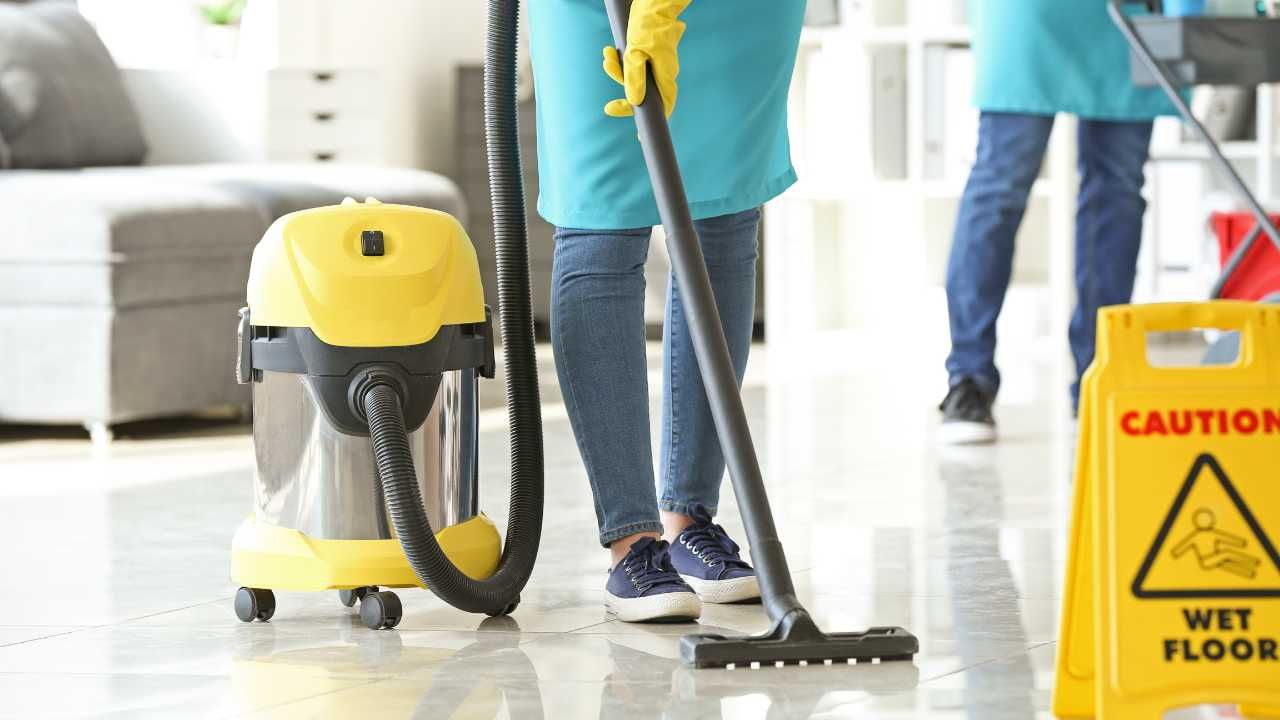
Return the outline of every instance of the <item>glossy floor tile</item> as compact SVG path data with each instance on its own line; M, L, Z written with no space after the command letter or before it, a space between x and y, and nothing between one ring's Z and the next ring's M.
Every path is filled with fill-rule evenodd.
M819 350L843 361L818 363L757 349L744 392L779 531L786 545L798 596L824 628L837 631L898 624L919 636L920 652L914 661L731 670L689 670L678 663L679 637L689 632L758 633L769 624L759 605L708 606L700 624L632 625L610 620L600 607L606 557L594 542L594 513L576 448L552 381L546 392L547 514L539 565L513 618L489 619L458 612L424 591L401 591L407 613L396 631L369 632L332 594L280 593L271 623L240 624L233 615L227 569L231 532L250 509L252 446L245 426L225 423L138 425L107 448L94 448L71 432L34 429L0 435L0 524L7 536L0 571L9 592L0 631L0 717L311 718L370 716L390 718L1048 718L1074 440L1060 364L1031 352L1008 364L1008 391L999 410L1005 440L991 449L941 450L932 441L941 381L930 352L896 358L891 339ZM482 424L482 508L501 523L505 521L506 440L502 408L488 400ZM743 534L732 493L726 486L721 520L738 538Z

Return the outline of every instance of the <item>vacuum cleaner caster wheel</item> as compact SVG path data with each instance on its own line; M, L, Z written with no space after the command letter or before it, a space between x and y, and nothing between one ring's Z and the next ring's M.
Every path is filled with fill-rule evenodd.
M403 614L401 602L397 595L389 591L380 591L367 594L360 601L360 616L364 625L373 630L394 628L400 621Z
M349 608L353 607L367 595L373 593L378 592L379 588L376 586L367 586L344 590L339 590L338 593L340 601L344 606Z
M507 616L514 612L522 599L518 593L515 598L506 606L502 609L496 612L491 612L485 613L490 617L498 617Z
M262 621L268 621L274 614L276 607L275 597L272 590L241 587L237 591L234 600L234 606L237 617L243 622Z

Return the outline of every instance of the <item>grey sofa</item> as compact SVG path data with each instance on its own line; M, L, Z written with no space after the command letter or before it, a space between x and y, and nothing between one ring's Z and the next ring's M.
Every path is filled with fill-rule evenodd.
M419 170L321 165L205 164L43 169L0 169L0 423L83 423L97 438L109 439L112 423L184 414L216 406L246 406L249 396L233 380L235 311L243 305L249 260L254 245L274 218L293 210L339 202L346 196L431 207L465 218L464 202L455 184L441 176ZM122 83L133 107L165 107L165 98L139 97L166 85L127 75ZM147 117L137 124L148 143L146 128L165 124L165 118ZM180 143L181 129L165 125L165 143ZM154 148L153 155L180 157L180 147ZM0 144L5 138L4 96L0 93ZM0 45L0 92L4 90L5 57ZM11 128L9 159L19 156Z

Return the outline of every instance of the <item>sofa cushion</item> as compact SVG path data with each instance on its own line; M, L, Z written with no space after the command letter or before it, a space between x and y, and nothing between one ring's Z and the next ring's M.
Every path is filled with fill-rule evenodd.
M27 168L59 168L140 164L146 153L146 144L137 114L124 88L118 69L95 31L71 3L43 2L17 5L0 3L0 136L9 150L0 153L0 167Z
M131 307L167 302L243 297L252 249L275 217L295 210L337 203L347 196L429 207L451 213L465 223L465 206L456 185L442 176L418 170L376 167L227 164L223 165L102 168L73 171L14 171L0 174L0 305L73 305Z

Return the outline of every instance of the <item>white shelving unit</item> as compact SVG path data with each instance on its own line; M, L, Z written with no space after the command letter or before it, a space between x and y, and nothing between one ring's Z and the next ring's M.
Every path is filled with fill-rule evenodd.
M792 153L801 182L769 206L766 215L766 326L771 346L807 346L814 335L891 330L905 312L932 331L946 331L942 284L956 213L971 159L976 142L976 111L969 106L971 76L954 82L936 76L939 56L963 70L970 38L961 10L939 13L939 7L955 5L939 0L845 0L839 26L805 28L791 91ZM1059 118L1041 177L1034 187L1018 243L1009 321L1032 325L1038 337L1050 334L1065 348L1065 329L1074 297L1071 267L1075 193L1075 123L1070 117ZM1021 303L1014 296L1030 288L1035 299ZM951 147L937 148L939 140L949 140Z

